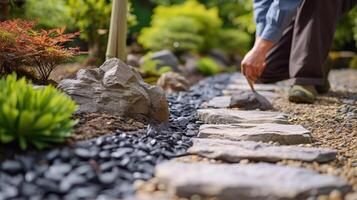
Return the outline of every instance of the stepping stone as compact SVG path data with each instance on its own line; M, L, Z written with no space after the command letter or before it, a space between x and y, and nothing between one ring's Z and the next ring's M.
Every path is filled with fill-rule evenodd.
M273 92L279 90L279 87L277 85L267 84L254 84L254 89L259 92L262 91L268 91ZM245 91L251 91L251 89L247 82L246 84L231 84L227 86L226 90L230 90Z
M243 140L246 141L269 142L277 142L282 145L286 145L303 144L312 143L312 138L310 132L303 127L304 126L296 125L276 124L272 123L267 123L263 124L234 124L230 125L218 124L219 125L210 124L202 125L199 132L198 137L202 138L225 139L235 141L239 141Z
M250 164L246 165L232 164L215 164L193 163L180 163L171 161L157 165L156 176L160 182L166 185L172 195L189 198L194 195L198 195L204 197L215 197L221 200L235 200L239 199L250 200L263 200L267 199L282 200L299 200L306 199L311 196L315 197L319 195L328 194L335 189L340 190L343 195L352 190L345 180L341 178L333 176L321 175L312 170L300 168L261 163L262 164Z
M337 151L328 149L313 148L309 148L294 146L276 146L268 144L249 141L234 141L218 139L202 139L195 138L193 141L193 146L188 149L188 153L192 154L196 154L204 157L221 160L228 162L236 163L243 159L247 159L255 161L277 162L283 160L294 160L310 162L317 162L322 163L331 161L336 159Z
M221 124L244 123L254 123L252 124L261 123L278 123L287 124L287 118L285 114L278 112L256 111L245 111L233 109L201 109L197 111L199 119L207 124Z

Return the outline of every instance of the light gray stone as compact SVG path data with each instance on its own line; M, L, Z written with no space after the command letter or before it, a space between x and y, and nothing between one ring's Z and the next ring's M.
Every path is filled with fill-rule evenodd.
M149 59L152 60L156 60L160 62L157 65L157 69L161 69L159 68L166 66L170 66L175 72L179 71L179 61L178 59L171 51L167 50L161 50L163 51L154 52L150 55ZM147 58L144 56L139 60L140 65L143 65L145 62Z
M201 109L196 112L198 112L198 116L200 120L207 124L221 124L244 123L254 123L252 124L261 123L278 123L287 124L287 118L285 114L279 112L261 111L246 111L234 109Z
M271 145L266 143L247 141L234 141L219 139L212 139L194 138L193 141L193 146L188 149L188 153L192 154L196 154L205 157L215 159L223 160L223 161L236 163L243 159L248 159L253 161L257 161L276 162L287 159L288 160L294 160L310 162L317 162L322 163L331 161L335 159L338 151L328 149L312 148L308 148L296 146L281 146Z
M312 142L312 138L310 132L303 127L299 125L273 124L275 123L267 123L263 124L243 124L221 125L207 124L201 126L199 132L198 137L203 138L226 139L234 141L239 141L243 140L247 141L268 142L272 141L283 145L304 144Z
M117 59L109 59L100 68L90 69L82 69L77 74L76 79L69 79L61 81L58 87L64 91L76 101L79 106L79 112L96 112L105 113L122 116L129 116L133 117L140 116L146 116L150 119L161 122L167 122L169 116L168 105L164 91L159 87L150 85L144 82L140 75L136 70Z
M230 96L219 96L221 97L216 97L209 101L208 103L208 107L213 108L229 108L231 107L231 103L232 97Z
M309 197L324 194L328 194L335 189L340 190L343 195L352 189L345 180L341 178L333 176L321 175L313 170L262 163L258 164L238 165L240 164L214 164L192 163L180 163L171 161L157 165L156 176L161 183L166 184L171 194L181 197L189 197L193 195L199 195L205 197L215 197L221 200L235 200L239 199L250 200L264 200L268 199L275 200L304 200Z

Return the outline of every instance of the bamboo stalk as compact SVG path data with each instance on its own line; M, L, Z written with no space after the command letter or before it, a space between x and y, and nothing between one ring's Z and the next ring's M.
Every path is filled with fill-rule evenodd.
M127 27L127 8L128 4L127 0L113 0L112 9L110 28L108 42L106 55L107 59L112 58L118 58L123 61L127 60L126 59L126 49Z

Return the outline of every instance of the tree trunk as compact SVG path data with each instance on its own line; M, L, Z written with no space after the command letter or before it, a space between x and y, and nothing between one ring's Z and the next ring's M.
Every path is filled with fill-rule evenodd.
M10 8L8 0L3 1L1 2L2 10L2 16L0 20L3 21L7 20L9 17L10 12Z
M127 1L129 0L113 0L112 9L110 28L108 42L107 47L107 51L106 55L107 59L110 58L114 58L112 57L118 58L123 61L127 60L126 59L126 48L127 26L127 8L128 4Z
M101 43L99 38L91 40L88 46L88 56L84 64L86 66L94 66L102 61L104 54L100 47L101 47Z

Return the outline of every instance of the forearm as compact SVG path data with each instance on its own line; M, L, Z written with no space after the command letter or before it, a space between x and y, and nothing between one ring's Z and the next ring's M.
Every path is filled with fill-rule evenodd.
M256 40L254 45L252 49L252 51L256 52L258 54L266 55L271 49L272 48L274 44L273 42L262 38L258 36L257 38L256 36Z

